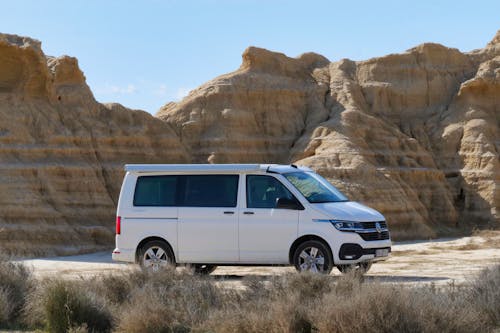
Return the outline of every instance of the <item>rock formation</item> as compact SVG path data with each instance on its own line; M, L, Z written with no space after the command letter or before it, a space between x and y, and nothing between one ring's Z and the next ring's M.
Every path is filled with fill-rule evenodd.
M485 48L466 53L435 44L423 44L403 53L357 62L345 59L334 62L311 52L295 58L253 47L244 52L242 65L237 71L219 77L194 90L182 102L166 104L154 117L143 111L131 110L117 104L102 105L95 100L74 57L45 57L38 41L13 35L0 35L0 251L21 254L64 254L112 247L114 215L125 163L250 162L295 163L312 167L354 199L375 207L385 214L396 239L430 237L455 229L476 226L499 227L500 181L499 149L500 105L500 32Z
M0 252L41 255L72 253L112 246L114 238L113 226L118 194L123 176L123 163L159 163L186 162L190 160L183 146L169 125L142 111L132 111L118 104L102 105L95 101L75 58L67 57L54 58L45 56L38 41L11 35L0 35Z
M438 232L460 227L484 226L499 227L500 182L499 152L500 97L500 32L484 49L465 53L436 44L423 44L403 53L357 62L345 59L332 63L320 55L309 53L294 59L278 53L252 47L244 52L242 65L237 71L219 77L194 90L182 102L166 104L156 115L173 126L180 139L196 162L260 162L295 163L309 166L325 176L353 199L367 203L385 214L396 238L435 237Z

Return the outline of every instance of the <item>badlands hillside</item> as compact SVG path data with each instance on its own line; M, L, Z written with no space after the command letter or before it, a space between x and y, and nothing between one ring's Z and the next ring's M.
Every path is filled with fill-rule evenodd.
M96 102L75 59L67 56L56 58L44 56L39 41L11 35L0 35L0 250L31 254L61 254L112 246L114 234L113 227L118 194L123 176L123 163L141 163L190 162L185 148L169 125L142 111L132 111L118 104L104 105Z
M236 71L219 77L194 90L182 102L165 104L156 116L171 124L195 162L212 162L217 163L261 161L307 165L318 171L354 199L375 207L385 214L396 238L434 237L437 231L474 225L499 226L500 186L500 31L484 49L466 53L437 44L422 44L405 52L359 62L344 59L333 63L319 54L307 53L295 58L250 46L244 53L242 66Z
M403 53L357 62L345 59L334 63L317 54L307 53L295 58L252 47L244 52L242 65L237 71L219 77L194 90L182 102L166 104L154 117L143 111L131 110L117 104L100 104L95 100L75 59L65 56L55 58L44 55L38 40L0 33L0 251L21 254L64 254L112 247L114 212L125 163L199 163L270 162L308 165L329 179L353 199L367 203L385 214L396 238L426 238L444 232L476 226L500 227L500 181L500 31L485 48L466 53L435 44L423 44Z

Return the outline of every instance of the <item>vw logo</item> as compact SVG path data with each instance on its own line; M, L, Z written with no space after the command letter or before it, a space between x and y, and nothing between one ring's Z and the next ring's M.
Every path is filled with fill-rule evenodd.
M380 234L382 232L382 228L379 222L376 222L375 225L375 227L378 233Z

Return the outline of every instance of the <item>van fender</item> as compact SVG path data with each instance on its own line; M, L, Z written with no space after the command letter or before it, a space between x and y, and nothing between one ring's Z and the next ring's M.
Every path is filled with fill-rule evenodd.
M159 240L164 241L171 247L175 257L178 258L178 256L177 235L169 237L167 234L155 234L146 233L138 235L134 243L135 243L135 245L134 250L136 257L141 246L150 239L153 240L155 239Z
M326 243L330 249L334 263L339 260L338 253L340 246L334 242L334 238L333 233L326 230L318 230L317 228L313 229L308 228L299 231L298 237L289 245L290 250L289 255L289 262L292 263L293 255L295 251L295 248L299 245L304 241L313 239L317 239Z

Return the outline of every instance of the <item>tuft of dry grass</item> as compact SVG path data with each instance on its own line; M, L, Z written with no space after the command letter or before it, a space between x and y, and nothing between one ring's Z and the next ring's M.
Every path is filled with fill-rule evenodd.
M412 289L396 286L369 284L363 284L354 293L340 294L335 292L325 295L318 303L316 309L322 310L311 312L310 319L316 329L321 332L442 332L488 332L489 326L485 320L485 315L474 308L466 307L467 303L462 301L461 297L453 292L445 293L425 287Z
M0 328L8 328L16 326L22 309L25 303L25 297L29 292L32 286L32 276L31 271L21 264L11 262L0 256Z
M49 332L60 333L68 332L68 330L79 331L86 329L92 332L110 332L113 324L113 318L106 300L95 292L94 284L90 281L74 281L58 279L50 279L41 282L33 292L28 295L24 311L25 323L29 326L35 328L45 327Z
M362 277L353 272L336 280L324 276L290 275L259 285L252 280L252 290L257 290L259 296L254 298L245 298L245 302L234 305L228 309L214 313L197 331L230 332L331 332L335 333L382 332L489 332L493 326L485 312L477 309L467 289L455 289L451 287L444 292L430 287L405 287L375 283L364 283ZM299 288L282 288L285 286L299 286ZM267 290L267 294L261 290Z
M189 331L189 328L197 325L207 319L209 312L222 307L225 302L231 302L235 292L216 287L212 280L206 277L201 277L182 272L178 272L173 269L166 269L158 273L142 273L143 280L136 289L131 290L129 298L120 310L117 332L172 332Z
M474 304L475 309L487 315L491 323L500 329L500 264L483 270L473 282L469 293L470 303Z

